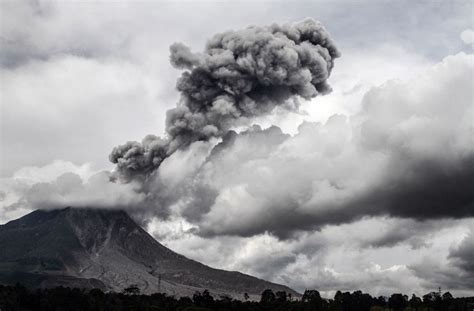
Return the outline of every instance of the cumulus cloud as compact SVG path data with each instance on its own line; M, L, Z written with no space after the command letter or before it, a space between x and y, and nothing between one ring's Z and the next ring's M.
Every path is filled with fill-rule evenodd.
M393 81L371 90L364 96L361 113L351 117L336 114L325 123L303 123L295 135L284 134L278 127L261 128L257 126L239 133L229 132L218 145L202 142L198 153L203 161L191 173L175 179L172 194L166 188L168 176L159 170L150 191L161 198L170 214L180 215L197 225L199 233L205 235L233 235L250 236L268 231L281 237L289 237L294 231L315 229L324 225L350 222L367 215L386 215L419 219L472 217L473 194L469 187L474 181L474 161L472 128L473 106L470 78L472 70L472 56L461 53L445 59L416 78L405 82ZM176 159L172 155L165 163L171 166ZM176 187L180 195L175 196Z

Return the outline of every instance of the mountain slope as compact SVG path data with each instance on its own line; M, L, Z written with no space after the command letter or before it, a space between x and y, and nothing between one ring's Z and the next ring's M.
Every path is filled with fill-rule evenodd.
M262 280L241 273L214 269L175 253L159 243L122 211L65 208L67 209L49 211L37 210L23 217L0 226L0 283L11 283L20 282L30 286L50 287L60 285L120 291L132 284L137 284L143 293L164 292L171 295L186 296L205 289L216 295L226 294L240 299L245 292L255 297L268 287L275 291L282 290L297 295L297 293L287 287Z

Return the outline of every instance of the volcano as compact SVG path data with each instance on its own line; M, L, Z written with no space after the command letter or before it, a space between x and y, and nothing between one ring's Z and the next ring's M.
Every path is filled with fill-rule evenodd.
M27 215L0 226L0 283L7 284L19 283L29 287L38 287L45 288L59 286L76 287L90 289L94 288L118 292L134 284L145 294L160 292L176 296L191 296L197 291L207 290L214 295L227 295L241 300L246 292L254 300L266 289L277 291L285 291L295 296L300 295L290 288L238 272L215 269L176 253L159 243L135 222L126 212L115 210L66 208L54 210L37 210Z

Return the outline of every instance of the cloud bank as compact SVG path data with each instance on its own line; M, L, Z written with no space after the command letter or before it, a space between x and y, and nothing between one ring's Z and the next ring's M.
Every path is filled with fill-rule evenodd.
M363 98L362 111L351 117L336 114L323 124L306 122L300 125L295 135L284 134L278 127L261 128L257 126L239 133L229 132L216 146L210 142L197 144L165 160L151 184L150 191L159 202L158 208L166 209L168 214L179 215L198 226L201 235L229 235L250 236L268 231L281 237L287 237L296 231L316 229L324 225L351 222L365 216L391 216L417 219L460 218L473 216L474 195L469 186L474 182L473 105L470 81L472 70L472 55L461 53L449 57L414 79L405 82L393 81L371 90ZM188 170L175 168L188 163Z

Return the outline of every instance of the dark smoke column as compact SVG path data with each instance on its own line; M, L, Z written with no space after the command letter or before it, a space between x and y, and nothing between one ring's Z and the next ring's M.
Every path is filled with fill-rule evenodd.
M186 46L180 43L175 43L170 47L171 55L170 59L174 67L185 70L177 82L177 88L181 94L181 99L176 108L167 111L166 128L167 138L161 138L151 135L145 137L142 143L130 142L114 148L109 157L112 163L116 163L118 173L127 180L137 176L146 177L157 169L163 160L178 149L188 146L193 142L223 136L226 132L240 121L271 113L274 108L297 96L307 99L326 93L331 90L327 82L336 58L341 56L334 43L322 25L311 18L295 24L273 25L265 27L252 27L237 31L230 31L216 35L210 39L203 53L194 53Z

